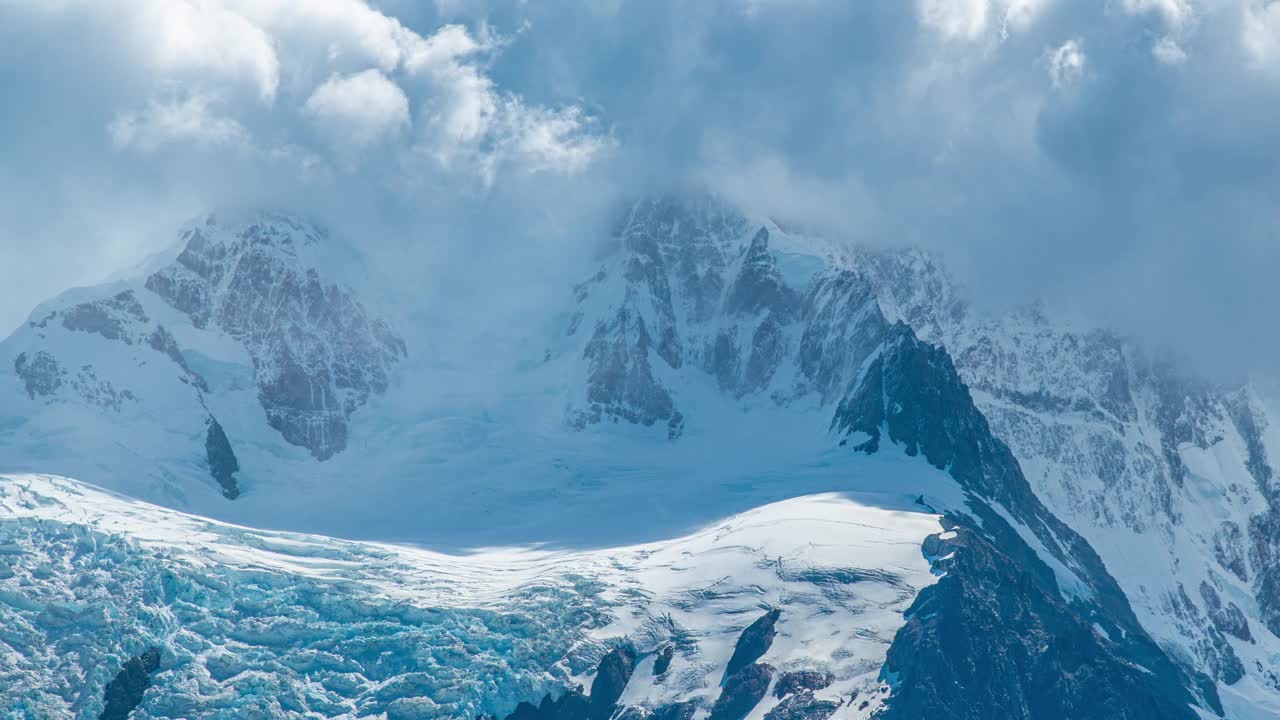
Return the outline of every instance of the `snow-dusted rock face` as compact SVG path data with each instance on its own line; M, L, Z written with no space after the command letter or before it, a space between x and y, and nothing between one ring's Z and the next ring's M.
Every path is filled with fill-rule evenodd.
M304 260L307 252L326 239L319 229L284 216L262 215L246 223L223 227L214 219L183 232L185 247L174 263L147 277L145 286L190 318L196 328L218 328L244 344L253 361L259 399L270 423L289 442L306 448L321 461L346 448L350 415L373 395L387 389L389 372L406 353L405 343L381 319L371 318L354 294L324 278Z
M815 391L825 403L839 398L888 327L877 307L872 287L854 273L831 267L816 277L787 278L770 246L770 228L755 226L713 197L700 197L693 201L668 197L638 203L627 215L616 238L621 249L593 277L576 288L576 308L565 332L584 339L580 350L585 366L585 394L570 416L578 428L612 419L647 425L665 421L669 437L678 438L688 413L680 406L678 386L689 382L690 370L710 377L720 391L736 399L764 395L780 405ZM802 264L822 263L821 258L802 258Z
M181 231L181 250L172 260L134 278L104 286L73 290L37 309L28 323L0 345L0 395L6 398L0 421L0 441L20 467L56 467L63 471L92 472L97 480L140 496L184 507L211 488L227 499L241 495L245 473L267 475L273 468L260 463L245 468L241 453L249 443L267 448L267 458L283 455L269 435L301 448L317 460L327 460L347 447L353 415L371 399L385 392L406 352L405 343L386 323L369 312L351 289L332 276L344 247L316 227L283 214L253 213L227 219L210 217Z
M1280 655L1280 592L1276 577L1278 510L1271 456L1280 449L1273 429L1275 413L1265 382L1224 388L1197 377L1104 329L1078 329L1036 307L998 318L981 317L965 306L958 289L935 260L916 250L857 256L889 316L909 321L925 338L946 346L996 435L1008 442L1045 505L1092 542L1125 590L1144 625L1163 644L1227 686L1248 694L1254 685L1280 691L1275 664Z

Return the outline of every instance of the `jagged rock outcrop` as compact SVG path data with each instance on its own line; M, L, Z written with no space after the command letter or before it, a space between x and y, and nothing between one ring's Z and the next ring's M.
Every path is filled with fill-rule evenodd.
M33 354L21 353L15 358L14 365L17 375L23 382L25 391L31 399L50 396L61 387L66 373L53 355L44 351L38 351Z
M118 340L128 343L133 343L132 330L137 323L146 323L148 318L132 290L125 290L107 299L79 304L68 309L62 315L62 324L67 329L98 334L110 340Z
M1134 616L1122 591L1086 542L1049 513L1032 492L1007 446L994 437L945 351L919 340L905 324L898 323L856 387L841 401L831 424L837 433L857 440L855 450L876 453L887 440L947 471L969 492L971 516L951 515L955 538L939 542L946 547L926 547L927 556L937 557L943 580L920 594L891 648L884 672L896 682L884 719L930 717L944 712L960 718L1017 717L1152 718L1196 717L1189 706L1202 701L1221 712L1213 684L1176 666L1146 634ZM1027 545L1035 537L1044 555Z
M857 274L847 270L832 270L817 278L806 298L805 324L797 351L797 365L807 381L807 389L818 394L824 404L839 400L860 372L863 364L879 347L888 329L888 324L880 310L873 287Z
M108 380L99 377L91 364L82 365L74 374L67 371L51 353L38 351L33 354L21 353L15 358L14 367L30 399L38 397L53 398L64 387L85 403L119 412L125 402L136 400L134 393L127 389L119 389Z
M197 328L214 327L241 341L253 361L259 400L270 424L286 441L306 448L321 461L346 448L349 417L372 396L386 392L392 367L407 353L405 343L382 320L372 317L351 291L325 278L305 259L326 237L321 230L281 215L261 214L246 222L222 227L214 217L184 233L186 245L174 263L147 277L146 287L187 316Z
M944 717L979 720L994 717L1108 719L1196 718L1185 690L1169 675L1125 660L1113 645L1120 640L1096 629L1063 599L1056 589L1028 573L990 541L968 527L955 526L953 539L946 541L949 559L939 562L939 571L947 573L938 584L922 592L908 614L908 621L890 648L884 672L896 681L886 708L879 717L887 720Z
M696 713L698 708L697 704L693 702L681 702L664 706L653 712L652 720L691 720Z
M151 675L160 667L160 652L158 648L152 647L140 655L128 659L123 667L107 687L105 693L105 706L99 716L99 720L127 720L133 712L141 703L145 693L151 684Z
M793 671L782 674L775 685L774 691L775 697L782 698L790 694L821 690L829 686L835 680L830 673L814 671Z
M612 320L599 324L583 352L588 363L587 396L588 408L577 412L573 421L580 427L610 418L647 426L663 421L666 425L669 437L678 437L682 427L682 416L675 408L670 392L657 381L650 365L652 341L644 319L622 307Z
M1205 661L1212 677L1228 685L1238 682L1244 675L1244 666L1220 627L1201 612L1182 584L1178 584L1176 591L1168 594L1164 600L1169 615L1181 626L1185 627L1184 634L1191 635L1193 630L1198 631L1201 637L1196 647L1197 655Z
M635 664L635 654L628 648L615 648L606 654L599 664L590 690L590 715L593 720L605 720L612 715L617 708L617 704L631 678Z
M209 417L206 435L206 457L211 475L221 488L223 495L229 499L234 499L239 496L240 490L235 475L240 468L238 460L222 427L215 418Z
M818 699L809 691L802 692L788 695L777 705L765 715L765 720L825 720L831 716L839 709L841 704L835 701Z
M725 683L729 677L760 659L770 648L776 635L776 624L781 615L781 610L774 608L747 626L737 640L733 653L725 668Z
M666 673L669 668L674 657L675 647L668 644L661 648L658 653L653 665L653 675L660 676Z
M684 414L676 407L670 390L659 380L655 362L675 370L699 359L704 341L696 338L721 305L731 247L743 230L743 219L720 202L707 198L692 206L672 196L636 204L616 228L621 255L576 290L579 305L587 305L600 294L613 294L605 312L587 319L590 335L581 352L586 364L586 395L582 406L572 411L570 421L579 428L607 420L619 420L648 426L663 422L671 439L679 436L683 428ZM580 332L584 310L579 310L569 329L570 336Z
M553 698L551 694L546 694L538 705L522 701L513 712L505 720L607 720L620 712L641 712L639 708L619 708L618 703L634 672L636 657L634 651L627 647L616 647L605 654L596 667L596 673L589 693L585 693L580 686L565 689L558 697Z
M723 684L721 694L712 708L707 720L742 720L765 697L774 674L774 668L768 664L758 663L743 667L727 677Z
M771 232L765 227L752 228L745 219L714 198L703 197L691 202L671 198L636 204L620 226L617 239L621 250L599 272L574 290L578 306L566 330L570 337L582 335L585 398L570 414L570 422L580 429L609 419L647 426L667 422L669 437L676 438L687 417L667 379L673 371L696 369L713 378L721 391L740 400L762 395L783 403L816 390L826 402L838 398L886 329L871 286L855 273L833 269L800 288L787 279L770 244Z

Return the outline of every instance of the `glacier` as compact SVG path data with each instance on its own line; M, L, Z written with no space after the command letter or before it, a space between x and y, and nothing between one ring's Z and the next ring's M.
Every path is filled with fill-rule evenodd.
M0 656L1 711L12 717L96 717L102 706L101 689L129 656L157 646L163 660L136 718L237 717L289 718L332 717L443 718L509 713L519 701L536 697L588 672L612 644L626 642L644 657L637 674L646 675L659 649L676 648L664 682L631 682L625 700L633 704L697 699L713 692L742 628L766 607L782 609L777 639L766 658L780 668L829 672L836 680L824 693L841 700L857 689L870 698L882 698L879 670L889 643L918 591L938 580L920 549L925 537L941 532L937 515L923 510L886 510L840 494L810 495L768 504L671 540L593 551L495 548L457 556L403 545L352 541L235 526L143 503L64 477L21 475L0 477L0 612L4 649ZM904 458L877 471L936 484L940 472ZM869 717L877 702L847 710L841 717ZM813 621L834 614L846 619L837 626Z

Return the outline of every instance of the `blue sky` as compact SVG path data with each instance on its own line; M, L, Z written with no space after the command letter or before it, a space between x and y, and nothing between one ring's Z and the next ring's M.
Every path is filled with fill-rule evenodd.
M1273 365L1280 351L1269 325L1280 293L1273 275L1280 266L1277 182L1280 171L1280 3L1246 0L905 0L854 3L817 0L565 1L168 0L0 2L0 134L0 327L13 327L36 302L69 285L91 282L168 244L177 223L211 208L244 204L302 209L387 254L414 249L456 265L479 264L496 253L551 258L589 253L600 217L619 199L655 188L705 184L754 209L855 242L922 245L939 250L982 300L998 307L1044 295L1097 322L1144 334L1206 360L1229 358L1233 367Z

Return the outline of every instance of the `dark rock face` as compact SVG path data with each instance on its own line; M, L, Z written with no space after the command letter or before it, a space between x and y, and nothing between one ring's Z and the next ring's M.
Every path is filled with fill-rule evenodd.
M126 720L141 703L145 692L151 683L151 676L160 666L160 650L153 647L141 655L130 658L105 690L105 706L98 720Z
M738 275L729 289L724 308L727 313L739 315L756 315L765 312L773 313L783 322L787 322L795 311L798 301L794 291L785 284L768 247L769 234L766 228L760 228L757 232L746 252Z
M190 368L175 339L169 331L162 326L157 326L146 338L147 344L153 349L164 354L182 369L193 384L202 391L207 391L208 387L204 379Z
M584 356L588 361L587 393L588 409L579 413L574 422L581 428L609 417L647 426L666 421L673 435L678 435L679 417L670 394L656 379L649 362L649 354L652 344L647 326L641 317L623 307L610 321L599 325L584 350Z
M216 419L209 417L206 435L206 453L210 474L222 489L223 495L229 499L235 499L239 494L239 487L234 475L241 468L223 429Z
M1197 655L1206 661L1215 678L1227 684L1238 682L1244 675L1244 667L1220 628L1203 615L1189 596L1184 586L1179 582L1176 593L1171 593L1166 602L1170 614L1180 624L1203 630L1203 634L1196 648ZM1202 593L1207 587L1212 593L1212 588L1206 584L1201 587ZM1216 599L1216 592L1211 597Z
M591 717L602 720L609 717L616 708L617 703L630 679L634 669L635 656L630 650L615 648L605 655L599 665L591 687L590 698Z
M655 660L653 667L653 675L660 676L667 672L674 657L674 651L675 649L673 645L665 645L659 652Z
M800 300L796 292L786 285L768 248L769 231L761 227L744 254L738 274L728 289L723 308L725 316L736 319L748 329L755 323L748 346L738 347L736 327L721 333L716 339L709 354L707 370L715 375L722 389L739 397L765 389L786 357L787 351L783 328L796 318L800 310Z
M697 707L696 703L690 702L682 702L664 706L660 708L653 713L652 720L691 720L697 711Z
M132 325L137 322L147 322L148 318L133 292L126 290L108 299L80 304L72 307L65 311L62 316L62 325L68 329L84 332L97 333L110 340L117 340L132 344L133 340L130 330Z
M570 412L570 422L580 429L609 419L650 426L666 421L670 429L685 422L680 403L663 379L668 371L694 367L710 376L724 394L739 399L762 394L781 404L810 393L820 394L823 403L836 401L857 376L865 359L880 345L887 327L873 289L863 276L847 271L829 271L804 281L804 289L789 286L770 247L770 231L762 226L749 236L747 220L710 197L667 198L636 203L617 232L622 255L574 290L579 306L566 331L572 337L585 325L593 329L582 350L587 369L585 406ZM604 293L615 293L596 311L585 301ZM780 377L795 379L783 387Z
M17 374L22 380L29 397L33 399L37 396L46 397L56 392L62 385L65 372L55 358L47 352L39 351L30 356L26 353L19 354L15 360L14 366Z
M782 698L790 694L821 690L829 686L833 681L833 677L830 673L811 671L800 671L796 672L788 672L781 675L775 686L774 693L776 697Z
M186 232L186 247L173 264L148 277L145 286L191 318L196 327L218 327L244 344L254 364L259 400L270 424L287 442L307 448L318 460L325 460L346 447L349 417L372 396L386 392L391 368L407 353L404 343L382 320L372 318L348 290L323 280L314 269L304 267L297 257L302 247L323 242L322 232L281 216L265 215L246 226L228 230L218 228L214 220Z
M884 673L896 683L884 719L938 717L1192 718L1191 703L1203 703L1220 712L1214 685L1206 678L1188 676L1143 632L1121 590L1085 541L1048 512L1032 492L1006 445L994 437L944 350L919 341L905 325L897 324L860 382L840 403L831 427L858 440L857 451L877 452L886 432L890 441L948 471L969 494L969 507L975 516L949 516L955 539L931 541L925 552L934 557L945 577L918 596L889 651ZM1088 591L1074 590L1069 606L1057 576L1005 517L1024 525L1064 568L1071 568ZM1002 505L1008 516L996 512L991 505Z
M579 303L598 290L604 281L615 278L622 280L621 296L604 316L596 318L592 334L582 353L587 362L587 406L571 413L571 423L580 429L610 419L648 426L664 423L672 440L681 434L684 420L669 390L656 378L654 362L677 370L698 354L700 348L681 335L680 326L690 327L710 320L720 305L727 262L725 241L744 231L741 218L710 199L700 204L688 204L667 196L635 205L619 225L616 233L624 255L620 265L609 272L602 271L575 290ZM575 334L582 317L579 313L568 331Z
M1223 521L1214 534L1214 552L1215 558L1221 567L1230 572L1243 582L1249 582L1248 568L1245 557L1243 535L1241 528L1236 522L1228 521Z
M797 360L800 371L825 403L838 399L848 388L866 359L880 346L889 327L878 307L874 290L864 279L851 272L829 273L819 279L806 298L806 323L800 341Z
M1271 512L1257 514L1250 518L1249 531L1249 558L1255 570L1254 585L1262 620L1267 629L1274 634L1280 634L1280 563L1280 512L1275 511L1274 504Z
M781 614L780 609L773 609L750 624L739 637L725 671L725 682L740 670L760 659L770 648L776 635L776 624Z
M129 389L119 390L109 381L98 376L92 365L84 364L72 375L49 352L38 351L33 354L21 353L15 359L14 368L30 398L51 397L64 386L85 402L119 412L126 401L136 401L136 397Z
M518 705L514 713L508 716L506 720L586 720L590 719L590 700L577 689L565 693L557 699L553 700L549 695L544 697L541 703L537 706L523 702Z
M617 704L633 673L636 657L633 651L628 648L614 648L605 655L600 662L589 694L584 694L581 687L569 688L557 700L546 694L539 705L535 706L527 702L521 702L513 713L505 720L608 720L621 710ZM639 720L649 717L640 708L629 708L625 709Z
M722 239L739 235L746 231L745 219L714 198L704 197L692 201L675 196L665 196L638 204L630 213L621 235L637 242L652 242L669 273L672 289L686 301L689 318L695 322L704 322L714 316L724 288L724 271L728 261Z
M741 720L764 698L774 674L774 669L766 664L755 664L744 667L726 679L721 693L710 713L709 720Z
M947 543L953 554L939 566L947 575L935 585L925 589L908 612L908 621L891 645L884 670L897 684L881 717L887 720L944 717L976 720L1001 717L1022 718L1124 719L1195 718L1187 691L1167 677L1156 676L1117 657L1108 639L1102 637L1050 587L1025 572L992 543L970 529L956 526L957 537Z
M948 469L965 488L1017 509L1035 500L1009 449L993 436L985 419L973 404L968 389L961 381L944 349L919 341L905 324L893 325L879 357L873 360L860 384L838 405L831 427L843 435L861 432L867 437L854 449L870 453L879 450L883 428L894 443L903 445L907 456L922 454L935 467Z
M790 695L766 714L765 720L827 720L841 705L837 702L826 700L819 700L810 691L804 691L799 693Z
M711 375L725 392L739 398L768 389L779 369L790 357L786 332L803 315L800 295L786 284L768 247L769 232L762 228L747 242L747 220L712 197L692 198L666 197L639 203L632 207L617 230L622 256L575 290L579 304L598 293L614 292L605 312L592 319L593 333L582 352L588 367L586 407L571 413L571 423L580 428L609 419L647 425L668 421L671 430L684 422L674 397L659 378L663 370L693 366ZM579 310L569 324L568 335L576 335L585 315Z

